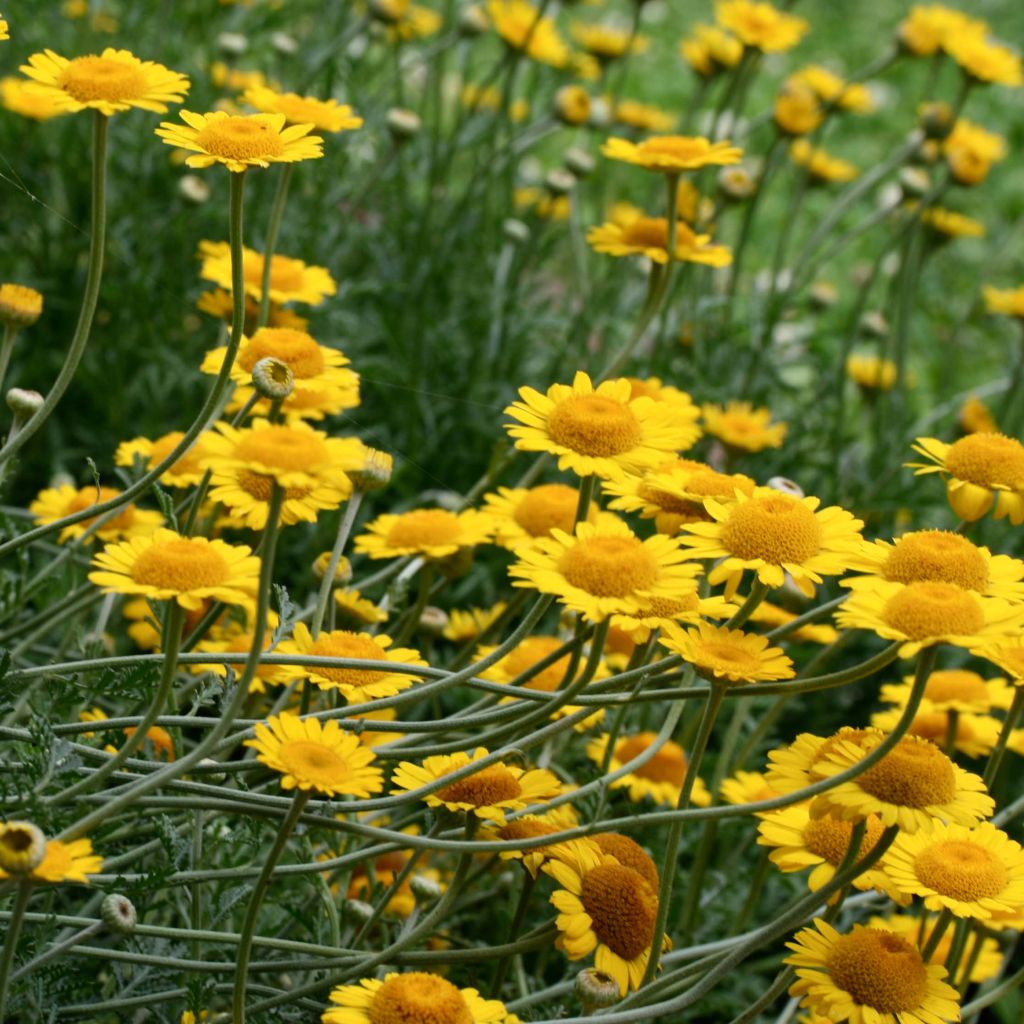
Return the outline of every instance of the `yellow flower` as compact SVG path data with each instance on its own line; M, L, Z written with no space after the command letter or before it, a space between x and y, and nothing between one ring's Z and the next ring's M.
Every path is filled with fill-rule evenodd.
M737 630L701 623L695 628L684 630L673 622L665 623L659 642L670 651L679 655L701 675L708 679L742 684L760 681L790 679L795 675L792 662L780 648L770 647L767 638Z
M941 239L952 239L966 237L983 237L985 233L985 225L980 221L951 210L936 206L925 210L921 217L922 223Z
M2 283L0 287L0 321L11 327L19 329L35 323L42 314L43 306L43 295L35 289L14 283Z
M554 22L526 0L487 0L486 10L495 31L510 48L524 52L531 59L556 67L564 67L570 60L570 50L560 35Z
M272 303L299 302L318 306L329 296L336 294L337 285L327 269L274 253L268 291ZM198 254L202 262L199 275L230 291L232 283L231 256L229 242L200 241ZM262 294L262 280L264 269L264 255L251 249L243 248L243 272L246 294L259 301Z
M375 559L419 555L431 559L440 559L454 554L462 548L469 548L489 542L495 524L489 514L474 510L467 510L457 513L442 509L417 509L399 514L383 514L367 525L366 532L356 538L355 551Z
M631 801L641 804L648 797L657 804L672 807L677 805L687 769L687 758L681 747L669 739L644 763L610 784L611 789L626 788ZM629 735L619 735L607 768L612 774L648 750L657 738L657 733L649 730ZM606 756L610 739L609 734L605 733L588 742L586 750L587 755L596 765L601 766ZM697 778L691 794L691 803L700 808L711 804L711 796L702 780Z
M164 114L169 102L181 102L189 89L189 81L187 77L152 61L142 61L126 50L107 48L99 55L86 55L69 60L48 49L32 55L20 70L35 83L32 90L48 99L61 111L74 112L89 108L107 116L136 107Z
M542 769L526 770L517 766L496 762L449 784L422 798L429 807L445 807L453 812L465 811L498 824L505 824L505 811L519 811L534 803L546 801L560 794L563 788L557 777L549 771ZM421 766L408 762L401 762L392 775L393 793L410 792L442 779L456 771L488 756L488 750L479 746L472 755L464 752L428 757Z
M467 610L453 609L449 612L449 620L442 633L443 637L453 643L466 643L472 641L485 632L502 616L508 606L505 602L498 602L489 608L474 607Z
M229 545L222 541L196 537L188 538L166 529L158 529L154 533L107 546L92 560L97 569L88 578L108 593L137 594L161 600L175 600L184 609L195 609L208 597L230 604L249 605L255 598L260 567L260 558L252 556L250 547Z
M811 133L819 127L824 119L824 112L817 94L805 84L790 82L785 84L776 96L773 105L773 116L776 125L781 132L791 136L801 136Z
M62 484L57 487L47 489L39 493L28 507L38 525L46 525L119 496L121 492L117 489L92 485L80 488L67 484ZM133 504L126 504L108 521L93 534L101 540L106 541L148 536L163 525L164 518L161 512L139 509ZM60 543L80 537L92 526L97 517L92 517L63 528L58 537Z
M567 533L573 530L579 497L579 490L560 483L550 483L528 488L513 488L499 487L497 492L484 495L484 511L494 521L494 543L514 551L531 544L538 538L551 536L555 528ZM598 510L593 506L588 509L587 521L594 521Z
M373 625L386 621L388 617L388 613L377 606L374 602L362 597L359 591L354 589L337 589L333 594L338 607L339 614L361 624Z
M941 50L947 51L956 39L984 37L988 26L982 21L970 18L961 12L938 4L915 5L905 20L900 23L897 32L899 41L905 50L917 56L930 56Z
M739 770L721 783L720 796L724 802L735 805L759 802L775 798L781 794L769 784L764 773ZM762 817L772 812L757 812L757 816Z
M855 179L860 172L855 165L849 162L832 156L822 149L812 147L806 139L798 139L790 146L790 156L794 163L806 169L813 183L846 182Z
M271 163L300 161L323 157L322 138L308 134L314 129L312 124L286 126L285 114L232 115L219 110L204 114L184 110L179 113L185 125L164 121L155 132L167 144L193 152L185 161L188 167L203 168L221 163L232 173L243 173L251 167L268 167Z
M250 625L232 621L225 624L215 624L205 638L194 647L197 652L205 652L227 654L247 654L253 647L254 633ZM260 664L249 686L250 693L265 693L268 685L277 685L288 682L292 678L287 667L275 664ZM188 669L195 674L210 672L221 678L226 677L229 666L222 662L189 664ZM273 630L277 627L279 619L275 612L268 615L268 628L265 632L261 650L268 654L274 643ZM236 672L239 667L237 663L230 667Z
M289 125L311 125L318 131L336 133L360 128L363 124L363 119L354 113L350 105L338 103L335 99L321 100L292 93L283 93L262 85L252 85L242 94L245 102L263 113L284 115Z
M746 46L766 52L787 51L797 44L810 27L805 19L780 11L769 3L749 0L718 0L715 9L716 20L721 27L731 32Z
M581 125L586 123L591 113L591 103L590 96L584 88L578 85L572 84L561 87L555 94L553 103L556 116L567 125Z
M869 391L890 391L895 383L897 375L897 367L893 361L876 356L853 353L846 359L846 374L859 386Z
M150 603L145 597L137 597L124 602L122 606L122 615L129 623L126 631L140 649L156 651L160 649L161 635L159 623ZM187 636L201 620L213 603L206 599L195 609L186 611L184 617L183 636Z
M993 717L960 712L956 716L956 732L953 742L956 750L970 757L980 757L989 754L997 742L1001 723ZM950 711L936 710L923 706L909 727L908 734L929 740L941 747L945 747L950 725ZM871 715L871 725L885 732L892 732L902 715L902 708L894 708Z
M624 56L628 53L637 54L645 52L650 44L648 39L612 25L591 24L575 21L570 28L571 35L583 50L603 63L607 63Z
M554 221L564 221L568 219L570 211L570 203L567 195L553 195L539 188L531 187L517 188L513 194L513 199L517 208L527 208L540 219Z
M786 625L797 618L796 614L762 599L751 614L749 621L767 626L773 629ZM787 634L788 639L798 642L816 643L826 645L833 643L839 637L839 633L830 625L817 623L809 623ZM735 600L743 600L739 596Z
M482 87L474 83L467 83L462 87L461 98L462 106L476 111L481 110L500 111L502 102L502 93L497 87L493 86ZM516 124L526 119L529 112L529 104L524 100L515 98L510 105L508 113L511 120Z
M883 869L898 891L908 896L922 896L924 908L934 911L949 909L955 916L984 920L996 912L1020 914L1024 909L1024 851L1019 844L987 821L973 827L954 824L936 824L929 833L900 834L883 858Z
M623 99L616 104L613 112L614 122L635 130L659 133L670 132L677 122L677 116L652 105L633 100Z
M652 171L675 174L712 165L729 165L738 163L742 156L742 150L727 141L712 142L705 138L674 135L654 135L637 144L618 137L609 138L602 146L601 151L605 156L642 167Z
M791 995L802 997L802 1004L830 1021L854 1024L946 1024L960 1020L958 991L942 980L947 974L945 966L925 964L916 946L894 932L854 925L852 932L843 934L818 917L813 928L804 928L786 945L794 952L783 961L793 966L798 979L789 991Z
M791 75L789 81L799 83L811 89L823 102L836 105L842 109L862 114L869 113L874 105L870 91L863 84L855 83L849 85L838 75L820 65L809 65Z
M934 438L917 438L912 448L933 463L910 463L916 474L941 473L946 476L947 499L953 509L963 520L971 522L980 519L994 507L995 519L1008 518L1013 525L1020 525L1024 520L1024 446L1016 439L997 433L976 432L949 444Z
M5 76L0 81L0 102L7 109L24 117L42 122L66 112L49 94L36 92L32 85L19 78L12 76Z
M947 51L968 77L979 83L996 84L1018 87L1024 84L1024 77L1020 55L1001 43L991 41L978 34L968 34L951 37L946 46Z
M295 715L271 716L265 723L257 723L254 728L254 738L245 741L245 745L256 750L258 760L280 774L282 789L314 790L328 796L348 795L365 798L383 790L383 774L380 768L371 766L374 759L373 751L361 744L354 735L343 732L337 720L329 720L323 723L314 718L302 719Z
M0 40L7 40L10 38L9 31L9 26L6 20L0 17Z
M1024 320L1024 284L1013 289L1003 290L986 285L982 288L986 309L989 314L1009 316Z
M712 77L722 71L734 67L740 60L743 50L743 44L732 35L715 26L697 24L693 30L693 35L682 40L679 47L681 56L694 71L703 77Z
M443 23L442 15L428 7L410 3L398 18L387 25L387 34L389 41L425 38L437 32Z
M958 426L963 433L999 433L997 422L984 402L976 396L970 395L964 401L958 413Z
M102 857L94 854L91 842L87 837L66 842L55 839L47 839L44 856L40 863L30 871L26 877L33 882L55 884L67 882L76 882L89 885L89 876L101 872L103 867ZM0 868L0 879L6 879L10 877L4 870Z
M278 644L277 653L332 658L357 659L380 663L381 668L338 668L326 666L288 666L286 670L289 679L307 679L325 690L339 690L349 703L355 704L394 695L412 686L419 677L397 670L391 666L426 665L416 650L392 647L392 638L382 634L359 633L342 630L324 631L314 640L307 626L300 622L295 625L293 639Z
M666 218L642 217L623 228L611 222L589 229L586 240L596 252L615 256L642 255L659 264L668 263L668 223ZM679 220L676 226L676 245L674 259L680 262L692 262L717 267L728 266L732 261L732 253L728 246L712 244L710 234L697 234L685 221Z
M184 436L184 432L174 431L153 440L141 437L119 444L115 454L115 465L132 468L137 455L147 471L159 464L180 442ZM174 487L188 487L199 483L203 475L202 459L206 456L205 442L206 434L201 434L187 451L160 476L160 483Z
M511 846L523 840L537 838L575 827L580 823L578 817L570 804L564 804L541 815L521 815L499 827L485 826L478 838L488 841L507 841ZM534 879L541 867L551 856L552 846L533 846L527 849L514 848L498 853L501 860L519 860ZM596 841L598 837L592 835L591 840Z
M768 448L777 448L781 446L787 434L787 424L780 422L771 424L772 413L768 408L755 408L749 402L731 401L724 407L706 403L702 408L705 431L721 440L729 447L749 452L756 452Z
M1001 676L987 681L976 672L963 669L933 671L927 680L921 705L923 710L944 712L953 711L965 713L984 714L995 708L1007 710L1012 700L1013 690ZM902 707L906 705L914 680L914 676L906 676L900 684L883 684L880 694L880 700Z
M461 1024L504 1024L509 1018L503 1003L497 1000L485 999L473 988L460 989L444 978L424 972L411 972L403 974L391 973L381 979L362 979L359 984L336 987L330 994L331 1002L338 1005L324 1011L321 1018L324 1024L380 1024L391 1022L429 1020L457 1022Z
M762 583L770 587L782 587L787 572L797 587L808 597L814 596L814 585L822 583L822 575L840 575L846 570L850 552L857 549L862 523L837 505L818 510L819 499L811 497L799 498L768 488L757 488L750 497L737 493L735 502L726 505L708 497L704 504L714 522L685 524L681 543L690 548L690 556L702 559L721 559L707 575L712 585L726 580L726 597L734 594L744 570L752 568Z
M958 183L965 186L977 185L984 181L993 165L1005 159L1007 152L1006 142L1003 136L989 131L961 117L941 145L953 178Z
M659 402L664 402L672 405L676 416L692 422L695 430L700 431L696 424L700 416L699 410L688 393L664 382L656 376L648 376L643 378L628 377L632 399L647 396ZM698 431L694 439L696 441L700 435Z
M637 538L625 523L607 515L594 524L579 523L573 536L556 529L551 537L538 539L534 545L519 551L519 561L508 569L516 587L529 587L558 597L561 604L594 622L616 614L632 615L647 610L655 599L679 599L696 593L699 565L689 561L677 540L657 534L644 540Z
M230 291L221 288L202 292L196 302L197 309L223 320L229 327L233 317L233 304ZM308 319L301 317L290 309L279 306L272 302L269 309L268 326L273 327L289 328L305 332L309 325ZM259 305L248 293L245 297L245 310L242 330L247 334L251 334L256 328L259 310Z
M505 412L518 420L518 424L505 426L519 450L542 451L558 456L558 469L569 469L581 476L593 474L604 477L616 477L623 471L636 472L655 465L693 443L693 424L677 418L672 405L644 396L634 399L628 379L604 381L595 388L587 373L576 372L572 385L553 384L544 395L528 386L518 389L522 400L506 408Z

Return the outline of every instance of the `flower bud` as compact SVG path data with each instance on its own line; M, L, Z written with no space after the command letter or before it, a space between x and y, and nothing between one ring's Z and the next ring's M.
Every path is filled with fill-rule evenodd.
M865 336L883 339L889 335L890 328L888 322L882 313L878 311L867 311L861 318L859 324L860 330Z
M294 374L290 367L284 362L276 357L268 356L257 361L252 370L252 380L254 388L262 397L274 400L283 400L291 394L294 388Z
M554 99L554 115L565 124L576 126L586 123L590 115L591 102L588 93L581 86L574 84L562 86L556 93Z
M390 108L386 115L386 125L392 137L397 144L411 139L421 131L422 125L421 118L414 111L402 108Z
M248 48L248 42L247 38L244 34L233 32L223 32L217 36L217 45L220 50L227 54L238 55L244 54Z
M24 876L30 874L44 859L47 843L43 832L35 825L30 822L20 821L10 821L0 825L0 868L12 876Z
M337 585L346 585L351 581L353 574L351 562L346 557L342 556L335 567L333 583ZM331 557L332 552L324 551L316 558L313 564L313 573L318 579L322 579L327 571Z
M754 195L757 189L757 181L747 168L739 165L721 168L717 176L717 182L719 190L726 199L739 202L747 199Z
M135 930L137 922L137 912L132 902L125 896L121 894L109 894L103 899L100 910L101 916L108 929L119 934L128 935L132 934Z
M502 228L503 233L507 241L519 244L525 243L529 238L530 234L528 226L523 222L514 218L507 218L503 221Z
M545 178L545 185L550 192L554 195L565 195L572 191L577 183L576 177L567 170L557 169L549 172Z
M928 139L940 141L945 139L954 127L955 119L952 108L946 102L937 101L922 104L919 109L919 124Z
M417 874L413 874L409 881L410 889L418 900L427 901L432 901L438 899L442 893L441 887L437 881L429 877Z
M583 179L592 174L596 167L596 161L587 151L579 147L572 147L563 154L563 163L566 169L578 179Z
M361 491L369 491L383 488L389 483L393 470L393 460L391 455L376 449L366 447L363 468L346 471L354 486Z
M437 607L428 605L422 609L418 625L420 632L433 636L440 636L449 623L449 617L445 611Z
M931 181L928 174L923 168L908 166L901 169L899 173L899 181L903 198L919 198L927 193L931 185Z
M460 11L458 18L458 29L461 34L468 37L483 35L489 30L489 21L481 6L477 4L469 4Z
M611 124L613 119L611 106L607 101L600 97L596 97L591 100L589 123L593 127L599 129L607 129Z
M282 31L278 31L271 34L270 40L273 47L280 53L287 55L292 55L298 52L299 46L298 41L292 36Z
M193 174L186 174L178 181L178 191L183 198L198 205L208 200L210 195L210 188L205 179Z
M803 498L805 495L803 490L797 483L790 479L780 476L774 476L768 480L766 486L796 498Z
M199 781L215 785L219 785L223 783L227 780L227 773L223 771L212 772L204 771L199 776ZM205 769L216 767L220 767L219 762L212 758L204 758L199 761L199 766Z
M44 402L43 396L37 391L19 388L10 388L6 395L6 401L14 416L16 423L23 423L33 416L42 406Z
M620 998L618 982L610 976L593 968L585 968L577 974L575 981L575 990L577 997L585 1010L589 1013L596 1009L604 1008L614 1005Z
M18 329L34 324L41 314L43 307L43 295L33 288L11 283L0 284L0 321L12 328Z
M345 901L345 909L352 917L362 922L366 922L370 920L374 914L374 910L373 906L363 900L350 899Z
M387 24L393 24L401 20L408 7L408 0L369 0L368 8L372 17Z

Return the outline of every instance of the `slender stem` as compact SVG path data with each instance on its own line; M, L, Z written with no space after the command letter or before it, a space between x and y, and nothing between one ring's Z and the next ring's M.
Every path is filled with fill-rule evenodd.
M958 733L959 717L959 713L957 709L951 709L947 711L947 726L944 744L944 749L947 755L952 758L955 753L956 744Z
M932 930L921 952L922 958L926 964L930 962L946 930L953 919L953 913L947 908L943 908L935 922Z
M531 897L536 884L536 878L524 869L522 884L514 913L505 942L509 945L514 944L518 937L525 919ZM490 998L498 998L503 986L515 954L510 953L499 960L491 986L490 993Z
M101 919L73 933L66 938L50 947L30 961L19 968L11 974L11 981L14 982L40 968L66 952L73 947L82 943L103 929L104 924Z
M289 812L280 826L277 835L250 896L247 912L242 926L240 942L236 954L236 962L232 1008L232 1018L235 1024L244 1024L246 1019L245 1006L248 968L251 957L253 939L260 909L274 869L296 824L312 794L311 790L298 790L295 794Z
M991 789L997 778L1010 736L1017 725L1024 709L1024 686L1017 686L1014 691L1013 701L1005 719L996 744L989 757L985 770L983 778L986 787Z
M586 475L580 480L578 501L574 519L574 526L587 520L590 508L597 486L597 477L593 475Z
M2 385L5 378L15 339L18 332L18 327L10 323L6 323L4 329L2 343L0 343L0 393L2 393Z
M263 256L264 262L262 271L260 300L257 327L264 327L269 320L270 300L270 287L273 257L276 247L290 183L296 165L292 163L285 163L282 168L278 182L268 227Z
M26 908L32 892L32 882L26 879L19 882L15 903L8 922L2 955L0 955L0 1021L6 1020L5 1012L11 972Z
M313 640L317 638L321 630L333 587L335 574L356 517L363 495L363 490L355 489L349 499L340 521L334 545L319 589L317 603L311 621L310 630Z

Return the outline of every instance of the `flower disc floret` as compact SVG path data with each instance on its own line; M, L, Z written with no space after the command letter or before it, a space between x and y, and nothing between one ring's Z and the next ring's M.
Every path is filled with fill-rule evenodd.
M514 489L499 487L497 492L484 495L485 506L483 511L493 518L495 542L511 550L530 544L537 538L551 536L553 529L572 532L579 499L578 490L562 483L550 483L528 488ZM594 507L588 510L587 521L593 521L598 511Z

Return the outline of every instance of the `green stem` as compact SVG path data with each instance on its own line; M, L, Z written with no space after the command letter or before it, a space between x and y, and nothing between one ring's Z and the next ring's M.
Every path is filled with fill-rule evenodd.
M15 339L18 332L18 327L10 323L6 323L4 328L2 344L0 342L0 393L2 393L2 385L5 378Z
M959 714L958 709L951 709L947 711L947 726L944 744L944 750L951 759L955 753L956 743L958 734Z
M312 794L312 790L298 790L295 794L289 812L281 824L273 845L264 863L263 868L252 890L246 915L242 926L240 942L237 950L232 1009L232 1018L235 1024L245 1024L246 1017L245 1006L249 962L251 958L252 944L260 909L274 869L296 824Z
M939 915L925 944L921 951L922 959L926 964L930 962L942 938L953 918L953 914L948 908L944 908Z
M6 1020L5 1011L12 966L14 959L26 908L32 893L32 882L26 879L19 882L15 903L8 922L2 955L0 955L0 1021Z
M356 488L349 498L339 524L338 531L318 594L317 603L311 621L310 631L313 639L317 638L321 630L329 601L333 590L335 573L354 523L364 492Z
M594 475L586 475L580 480L578 501L574 519L574 526L587 520L589 511L597 486L598 478Z
M523 874L523 881L519 896L506 940L506 945L514 944L517 940L526 916L530 900L536 884L536 878L524 869ZM510 953L499 960L490 989L490 998L498 998L502 989L515 954Z
M264 262L261 280L261 289L257 328L265 326L269 320L270 299L269 295L273 257L276 247L289 187L295 164L287 163L281 168L266 237L264 252Z
M1005 753L1010 736L1017 725L1024 709L1024 686L1017 686L1014 691L1014 697L1005 719L996 744L991 753L987 762L983 778L986 788L991 789L995 782Z

